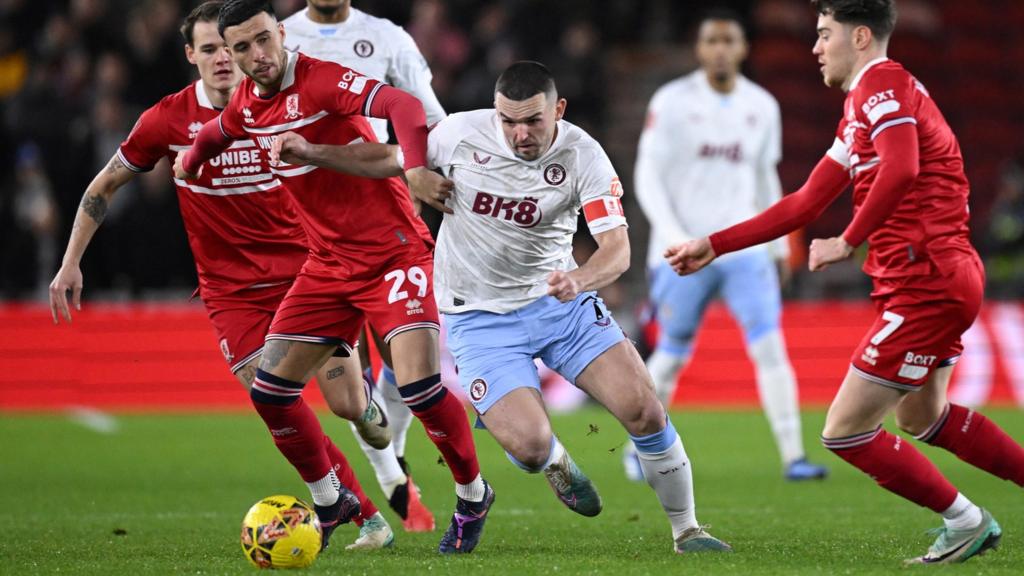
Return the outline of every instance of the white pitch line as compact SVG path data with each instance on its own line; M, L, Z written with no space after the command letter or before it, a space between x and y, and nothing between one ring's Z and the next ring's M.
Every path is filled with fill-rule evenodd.
M97 433L110 435L118 432L120 427L118 421L111 415L93 408L82 406L70 406L67 410L69 420Z

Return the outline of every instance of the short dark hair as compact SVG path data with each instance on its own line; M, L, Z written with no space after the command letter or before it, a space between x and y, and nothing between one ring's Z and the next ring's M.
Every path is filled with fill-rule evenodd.
M221 8L224 3L223 0L211 0L201 4L192 10L186 18L179 30L186 43L190 46L194 46L194 27L197 22L218 22L219 15Z
M700 13L700 17L697 22L698 28L708 21L727 21L734 22L739 25L741 29L745 30L746 26L743 18L737 11L726 7L712 7Z
M885 40L889 38L894 30L897 18L897 12L894 0L812 0L811 3L818 13L824 16L831 16L839 23L867 26L878 40Z
M276 20L276 16L270 0L227 0L223 5L220 11L218 21L218 31L223 36L226 28L232 26L238 25L263 12L267 13Z
M558 94L553 76L547 67L537 61L520 61L512 64L500 75L496 83L495 92L501 94L510 100L521 101L529 99L539 93L543 93L547 96L553 96Z
M745 22L740 13L728 7L719 6L710 8L699 13L699 17L696 21L696 25L691 30L691 35L696 43L699 38L700 32L705 23L710 22L735 22L739 27L742 35L745 39L747 34Z

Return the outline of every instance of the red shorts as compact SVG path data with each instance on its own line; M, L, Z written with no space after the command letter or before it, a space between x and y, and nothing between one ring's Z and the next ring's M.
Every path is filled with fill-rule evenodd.
M268 287L243 290L230 296L204 301L209 317L218 338L220 350L228 364L233 374L263 352L264 340L276 312L292 284L287 282Z
M854 371L867 380L902 390L915 390L924 384L933 368L955 365L963 349L960 337L974 322L983 299L985 274L981 261L976 257L965 260L947 275L924 278L916 277L895 280L903 283L874 299L879 316L854 352L851 363Z
M368 321L371 327L388 343L398 333L419 328L439 329L438 313L433 291L433 257L428 251L406 261L384 268L385 272L372 278L343 280L303 268L275 315L266 340L288 340L336 345L349 353L354 349L364 322Z

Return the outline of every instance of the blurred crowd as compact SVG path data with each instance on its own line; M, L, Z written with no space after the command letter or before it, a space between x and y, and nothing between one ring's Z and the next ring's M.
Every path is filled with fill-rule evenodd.
M180 0L0 0L0 164L11 167L0 175L0 300L41 298L59 263L81 195L93 175L106 164L142 110L194 79L177 28L195 2ZM667 0L353 0L354 7L400 24L410 32L432 67L435 91L449 112L490 106L495 77L511 62L525 58L541 60L553 69L561 92L570 102L566 118L589 131L605 145L625 182L631 181L633 157L646 103L657 85L694 67L690 46L695 20L707 2ZM167 167L164 163L118 193L82 264L88 296L116 299L178 297L195 287L195 276ZM749 20L753 54L746 73L772 90L773 61L757 57L760 38L793 40L786 62L819 86L804 98L823 100L833 109L808 130L786 124L783 182L792 191L830 142L839 108L821 85L809 50L813 40L813 15L804 0L735 0L716 3L733 8ZM984 207L972 222L977 243L987 256L992 294L1009 297L1024 297L1024 168L1016 150L964 148L968 165L981 159L994 168L980 182L972 176L974 203ZM627 278L611 291L622 299L644 292L643 256L648 225L634 203L627 204L636 261ZM906 21L933 36L955 26L933 2L905 0L900 5ZM794 296L863 294L863 279L849 282L810 278L799 274ZM304 0L275 0L274 5L281 19L304 7ZM1021 117L1019 86L1005 86L1019 105L1002 110L1011 126ZM835 221L849 220L849 207L839 206ZM798 153L808 140L818 156ZM784 107L801 105L777 94Z

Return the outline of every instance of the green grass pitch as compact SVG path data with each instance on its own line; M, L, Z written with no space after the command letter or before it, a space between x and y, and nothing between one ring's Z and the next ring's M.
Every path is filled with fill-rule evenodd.
M411 431L408 455L425 500L436 514L439 530L431 534L405 534L391 511L384 511L396 530L396 545L390 550L354 553L343 549L357 535L355 526L344 526L334 534L334 545L308 570L310 574L410 575L415 574L855 574L922 573L936 567L902 568L901 559L922 553L931 541L924 531L938 524L935 515L893 496L820 447L815 438L823 420L821 411L805 414L805 437L812 458L830 465L833 475L823 483L791 484L783 482L767 423L758 411L685 411L672 415L693 463L699 520L737 549L733 555L674 556L668 523L647 485L628 483L622 475L619 455L625 434L605 412L589 408L574 414L553 417L555 428L579 464L594 479L605 501L605 510L594 520L577 516L562 507L541 476L529 476L511 465L485 431L475 431L484 473L498 493L481 545L472 555L441 558L435 548L455 502L450 477L417 423ZM308 498L304 485L277 452L259 418L254 414L119 415L116 433L99 433L61 416L0 415L0 489L5 503L0 509L0 574L251 574L255 571L243 558L238 541L241 518L249 506L263 496L285 492ZM990 509L1005 529L1001 549L959 566L938 569L944 574L1024 574L1024 490L977 470L934 448L922 448L972 500ZM380 505L386 504L346 425L324 414L325 427L351 459L370 496ZM1019 441L1024 440L1024 412L1003 409L986 412Z

